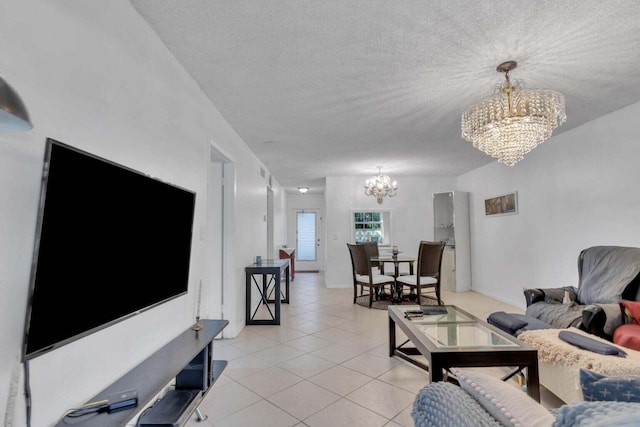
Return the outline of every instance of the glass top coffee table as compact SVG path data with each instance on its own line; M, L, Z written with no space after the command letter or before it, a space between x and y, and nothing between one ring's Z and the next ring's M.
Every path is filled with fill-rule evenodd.
M420 310L420 306L401 305L388 307L389 323L389 357L397 356L428 371L431 383L443 380L445 371L452 367L509 367L513 369L501 379L506 380L526 369L527 394L539 402L540 398L537 350L516 338L455 306L421 306L425 313L422 317L410 318L405 317L405 311ZM408 338L398 346L396 342L396 325ZM425 356L427 364L421 362L414 356Z

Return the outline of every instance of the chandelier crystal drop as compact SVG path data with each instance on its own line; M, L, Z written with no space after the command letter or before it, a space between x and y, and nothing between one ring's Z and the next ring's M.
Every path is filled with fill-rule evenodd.
M387 175L383 175L381 172L382 167L377 165L378 174L371 177L365 181L365 194L368 196L375 196L378 204L382 204L384 196L392 197L396 195L397 185L397 181L393 180Z
M555 91L543 89L525 89L523 81L510 81L508 73L518 65L515 61L508 61L497 66L497 72L505 72L505 82L496 86L491 96L472 106L462 114L462 137L472 143L474 147L497 159L502 163L511 166L523 159L524 155L553 135L553 130L566 121L565 102L563 95Z

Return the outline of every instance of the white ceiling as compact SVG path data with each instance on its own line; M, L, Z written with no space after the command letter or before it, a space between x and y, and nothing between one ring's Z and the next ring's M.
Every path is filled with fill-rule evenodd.
M527 1L499 0L401 0L131 0L132 4L210 98L228 122L287 190L307 185L317 192L323 189L325 176L373 175L378 164L395 179L404 175L455 176L493 161L460 137L460 117L463 110L490 94L493 86L504 79L494 68L503 61L514 60L519 64L510 77L525 80L527 87L553 89L566 95L567 122L556 130L556 134L640 100L640 0L545 0Z

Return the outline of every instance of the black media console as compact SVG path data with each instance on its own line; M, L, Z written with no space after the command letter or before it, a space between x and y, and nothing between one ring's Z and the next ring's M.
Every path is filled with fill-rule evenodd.
M124 426L137 414L149 406L154 398L175 378L175 387L167 392L140 420L141 426L182 426L197 408L199 404L226 367L227 361L213 360L213 340L228 324L228 320L199 320L204 328L198 331L188 329L95 396L90 399L91 402L106 399L109 395L132 389L137 391L138 406L111 413L104 412L71 419L64 418L55 426L67 427L71 424L75 426L90 427Z

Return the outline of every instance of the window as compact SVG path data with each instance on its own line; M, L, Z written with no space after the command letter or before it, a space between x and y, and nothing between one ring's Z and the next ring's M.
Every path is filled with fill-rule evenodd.
M353 237L355 242L374 242L380 245L389 244L391 240L390 237L390 212L386 211L354 211L352 216L353 226Z

